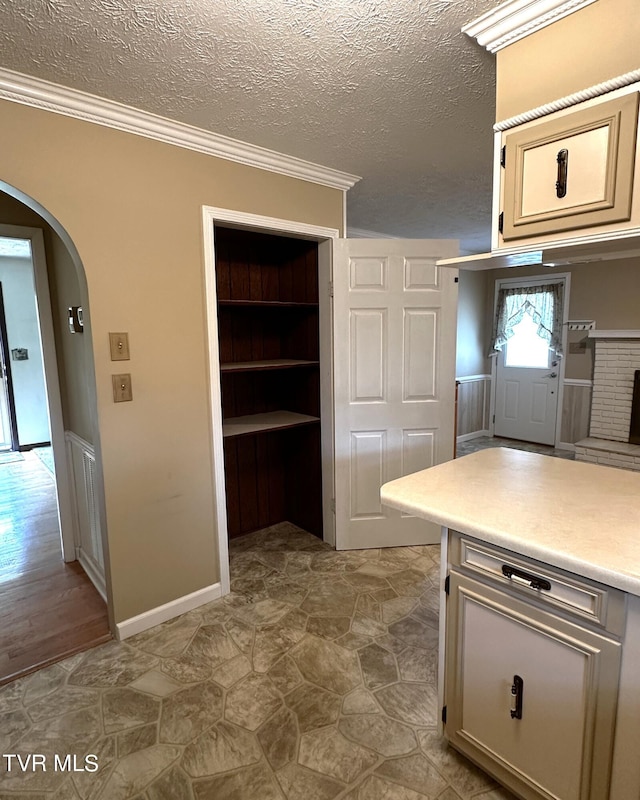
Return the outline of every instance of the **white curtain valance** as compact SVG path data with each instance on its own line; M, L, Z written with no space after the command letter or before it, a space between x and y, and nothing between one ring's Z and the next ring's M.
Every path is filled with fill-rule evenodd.
M562 328L563 282L536 286L525 286L499 289L490 356L500 351L513 335L515 326L522 321L525 313L529 314L538 327L537 333L558 356L562 356Z

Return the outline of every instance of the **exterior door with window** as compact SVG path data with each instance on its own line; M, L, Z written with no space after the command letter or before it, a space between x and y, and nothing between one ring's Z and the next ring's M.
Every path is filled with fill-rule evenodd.
M554 316L562 324L562 307L544 311L540 306L542 294L547 291L544 286L533 287L511 287L504 337L506 341L497 344L494 435L547 445L555 445L558 406L560 359L558 340L552 340L550 319ZM563 291L542 299L543 303L562 304ZM517 294L518 288L522 288L522 294ZM561 327L556 334L561 337Z

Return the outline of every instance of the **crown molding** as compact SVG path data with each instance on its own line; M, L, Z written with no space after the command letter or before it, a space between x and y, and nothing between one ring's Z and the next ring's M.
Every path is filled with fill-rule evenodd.
M508 0L496 8L463 27L462 32L477 40L479 44L493 53L596 1L597 0Z
M234 162L345 191L359 181L360 177L343 172L172 120L113 101L10 70L0 68L0 99L6 100L141 136Z

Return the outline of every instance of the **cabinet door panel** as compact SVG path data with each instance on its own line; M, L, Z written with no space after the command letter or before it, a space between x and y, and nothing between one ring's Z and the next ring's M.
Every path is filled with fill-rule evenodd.
M523 152L522 216L526 217L556 210L607 202L607 154L610 130L609 126L602 126L558 139L552 142L528 149ZM567 171L566 194L559 198L556 188L558 173L557 155L563 150L567 151Z
M503 238L505 242L517 239L630 220L638 111L638 92L568 113L554 115L537 122L521 126L505 133L504 204ZM558 162L564 158L564 173Z
M611 741L620 648L615 642L531 607L468 578L452 573L448 613L447 666L447 735L453 744L524 796L578 800L607 796L609 747L601 744ZM511 690L516 675L523 679L522 719L512 718L513 698ZM591 783L592 775L597 775L596 785Z

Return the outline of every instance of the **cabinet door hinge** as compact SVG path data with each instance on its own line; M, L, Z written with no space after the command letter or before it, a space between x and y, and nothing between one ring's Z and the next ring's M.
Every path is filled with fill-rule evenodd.
M503 232L504 224L504 212L500 212L498 222L498 229L500 234L504 233Z
M332 297L334 296L334 290L333 281L330 281L329 284L329 296Z
M503 145L501 149L500 156L500 164L503 169L506 165L506 145Z
M492 418L493 425L494 423L495 425L495 419L496 421L495 413Z
M447 575L445 579L444 586L444 590L447 595L451 594L450 593L450 575Z
M336 503L335 498L332 498L330 502L330 506L331 510L335 515L336 512Z
M446 724L447 720L447 707L446 705L442 707L441 719L444 724Z

